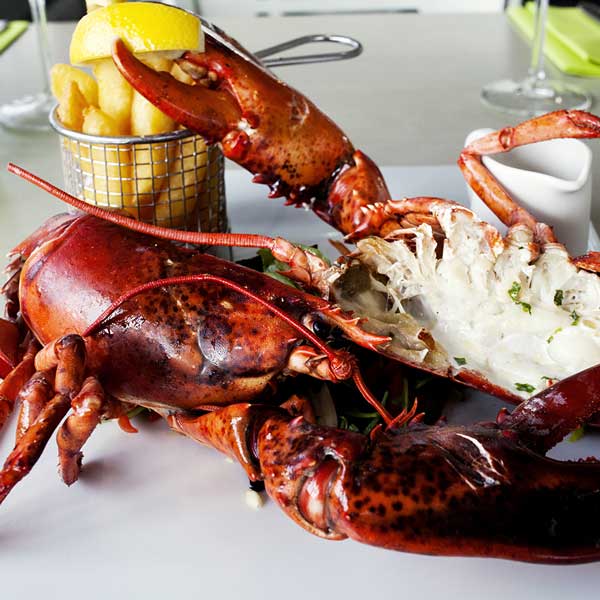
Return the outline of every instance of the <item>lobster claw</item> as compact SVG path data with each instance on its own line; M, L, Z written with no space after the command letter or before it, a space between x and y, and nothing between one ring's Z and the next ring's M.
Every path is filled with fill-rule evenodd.
M500 425L489 423L467 426L426 426L421 424L381 431L371 439L359 434L315 426L300 418L270 417L262 427L258 438L257 453L268 492L295 521L316 535L331 539L351 538L364 543L397 550L439 555L484 556L536 562L583 562L600 559L600 463L591 460L577 463L555 461L535 452L533 447L550 446L600 407L600 365L567 379L519 406L513 416L506 416ZM527 435L527 423L538 435Z
M212 142L219 142L225 156L233 160L257 176L256 180L269 185L273 196L286 196L291 203L310 202L316 195L322 194L334 172L352 160L353 147L343 132L307 98L292 88L283 84L256 62L235 53L207 36L205 53L197 54L188 53L183 57L184 62L213 74L211 89L200 84L190 85L179 82L166 73L157 73L145 66L131 54L123 42L118 39L113 46L113 59L120 72L137 91L171 118Z
M113 46L113 60L120 71L132 86L150 102L181 125L200 133L209 141L219 141L230 131L236 128L241 115L241 111L234 98L226 92L208 89L201 85L195 86L186 85L165 72L157 72L145 65L132 54L122 40L116 39Z

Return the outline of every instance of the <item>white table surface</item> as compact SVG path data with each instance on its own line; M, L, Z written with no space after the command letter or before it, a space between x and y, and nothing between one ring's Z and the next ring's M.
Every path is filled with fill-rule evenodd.
M118 598L296 598L332 596L347 599L406 597L479 599L596 598L600 587L599 565L552 567L482 559L433 558L389 552L349 542L333 543L314 538L289 521L271 502L255 514L242 504L245 479L239 467L227 463L218 454L165 431L159 424L144 426L138 436L126 436L113 423L101 427L86 446L86 468L80 482L68 489L57 480L53 441L29 478L18 486L0 509L0 583L2 599L60 598L64 600ZM394 171L394 194L436 194L464 200L461 178L451 166L467 131L480 126L506 124L506 120L480 106L478 88L489 79L524 72L528 51L498 16L418 17L408 15L377 17L258 19L251 23L229 20L220 24L254 49L307 32L332 31L354 35L366 44L365 56L347 63L281 69L280 74L308 94L343 126L355 142L382 164L422 165ZM282 233L300 241L322 241L329 231L312 214L280 207L280 202L261 200L261 187L241 200L235 192L243 184L241 172L229 176L233 228ZM59 203L0 170L0 252L5 252L48 215L59 211ZM56 140L50 135L23 135L0 131L0 163L11 159L59 183L61 178ZM23 92L36 80L31 74L34 56L29 33L0 58L0 101ZM64 60L70 25L52 26L55 60ZM497 402L471 404L464 419L490 418L496 413ZM599 440L589 437L579 444L564 445L558 455L590 453ZM0 454L5 455L11 448L12 430L0 434ZM585 84L600 94L600 85L595 81Z

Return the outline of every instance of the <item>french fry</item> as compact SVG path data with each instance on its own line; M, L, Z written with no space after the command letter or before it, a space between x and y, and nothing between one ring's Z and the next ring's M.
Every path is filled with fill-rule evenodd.
M174 63L171 59L167 58L163 55L154 53L141 53L136 56L140 61L150 68L156 71L161 71L170 72Z
M76 82L88 105L98 105L98 85L92 76L87 73L68 64L56 64L50 69L51 90L56 100L60 102L66 90L72 82Z
M84 198L92 203L112 207L126 207L133 217L139 217L139 211L133 205L133 199L131 181L131 148L127 145L90 145L85 152L80 152L82 170L86 176L83 180L93 181L93 185L84 185ZM119 126L112 117L96 107L88 107L84 112L84 117L82 129L84 133L97 136L114 136L119 135Z
M86 99L80 90L78 83L74 80L70 80L67 86L63 90L59 100L59 105L57 111L57 115L62 124L69 129L81 132L83 123L83 113L88 105Z
M157 224L172 227L179 227L183 225L191 226L190 219L195 218L200 204L200 209L206 203L208 196L206 188L207 172L207 150L205 142L198 136L182 140L181 150L169 165L169 170L174 172L168 177L167 187L159 196L154 208L154 218Z
M117 126L118 131L115 135L128 135L130 132L130 119L132 103L133 90L129 83L124 79L111 59L104 59L96 62L93 71L98 83L98 105L103 112L114 120Z
M135 192L140 205L151 205L166 184L169 165L176 147L166 144L156 144L138 145L134 147L135 168ZM176 129L176 125L174 121L159 110L142 96L138 92L134 92L133 96L131 114L131 127L133 135L140 136L155 135L172 131Z

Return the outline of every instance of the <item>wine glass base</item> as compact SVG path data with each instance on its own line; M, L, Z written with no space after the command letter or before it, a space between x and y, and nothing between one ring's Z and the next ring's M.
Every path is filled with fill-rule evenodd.
M588 109L591 105L591 96L576 86L557 81L545 80L526 80L518 82L510 80L503 80L488 84L482 89L481 98L484 104L500 111L525 117L539 115L562 109Z
M43 92L33 95L29 95L0 106L0 124L8 128L18 130L32 130L43 131L50 130L49 117L50 111L55 103L51 95Z

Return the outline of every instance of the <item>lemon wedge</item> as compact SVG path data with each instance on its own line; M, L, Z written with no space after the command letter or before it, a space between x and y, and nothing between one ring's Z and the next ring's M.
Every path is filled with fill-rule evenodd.
M70 49L70 62L75 65L85 65L97 60L110 57L113 41L117 38L123 39L133 53L159 53L170 58L176 58L186 51L204 52L204 40L200 20L189 12L168 5L151 2L129 2L110 4L92 11L79 21L72 37Z

